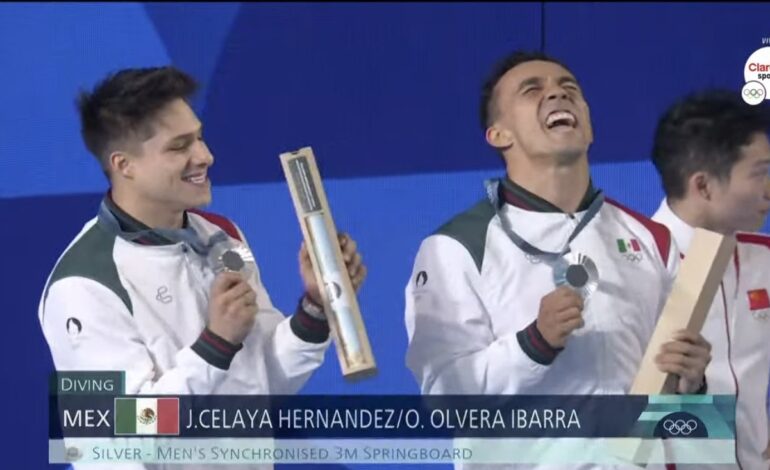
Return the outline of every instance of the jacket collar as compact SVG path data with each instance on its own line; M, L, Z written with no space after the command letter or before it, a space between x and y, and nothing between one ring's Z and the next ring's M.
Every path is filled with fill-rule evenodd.
M550 202L529 191L507 178L502 178L500 186L500 199L507 203L525 210L550 213L564 213L564 211ZM576 212L585 211L590 205L600 192L593 185L592 181L589 180L589 185L580 203Z
M694 227L691 226L674 213L670 206L668 200L664 198L653 218L655 220L668 227L681 253L685 254L688 249L694 235Z
M168 236L169 230L162 231L153 229L126 212L115 203L111 196L111 192L108 192L103 199L103 204L119 225L121 232L135 236L131 237L134 242L145 245L170 245L178 242ZM186 211L183 216L183 226L182 231L188 229L189 223Z

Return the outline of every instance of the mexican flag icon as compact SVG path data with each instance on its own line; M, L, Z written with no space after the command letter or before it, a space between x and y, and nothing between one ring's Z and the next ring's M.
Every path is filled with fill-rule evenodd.
M145 398L115 398L115 435L179 435L179 398Z
M641 251L640 245L637 239L617 239L617 243L618 249L620 253L635 252Z

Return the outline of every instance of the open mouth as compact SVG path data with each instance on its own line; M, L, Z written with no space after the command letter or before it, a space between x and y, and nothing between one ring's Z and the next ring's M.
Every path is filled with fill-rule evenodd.
M565 128L572 129L576 127L577 121L575 115L568 111L558 110L559 111L554 111L548 114L545 123L547 130Z
M197 174L189 175L182 178L183 181L193 184L198 185L204 185L207 181L207 173L199 173Z

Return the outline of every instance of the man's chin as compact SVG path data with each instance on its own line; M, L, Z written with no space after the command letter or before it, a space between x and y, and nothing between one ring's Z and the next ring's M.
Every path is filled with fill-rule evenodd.
M738 232L751 233L760 232L764 226L766 222L766 217L764 217L760 220L757 220L752 223L747 223L742 226L737 230Z
M197 209L204 208L212 203L212 197L210 193L207 197L200 197L193 200L189 201L188 207L191 209Z
M766 217L765 219L764 217L761 222L755 225L755 226L752 231L753 232L761 232L764 227L767 221Z

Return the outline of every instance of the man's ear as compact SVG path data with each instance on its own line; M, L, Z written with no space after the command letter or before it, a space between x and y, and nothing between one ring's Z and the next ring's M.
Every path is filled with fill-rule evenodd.
M130 179L134 178L134 172L133 157L124 151L120 150L121 151L114 151L108 156L107 167L108 173L114 176L120 174L123 178Z
M502 150L510 147L514 145L514 138L512 132L506 129L504 129L495 124L487 128L485 135L487 143L498 150Z
M706 201L710 201L713 197L714 189L715 179L707 173L703 171L697 171L691 175L687 182L686 193Z

